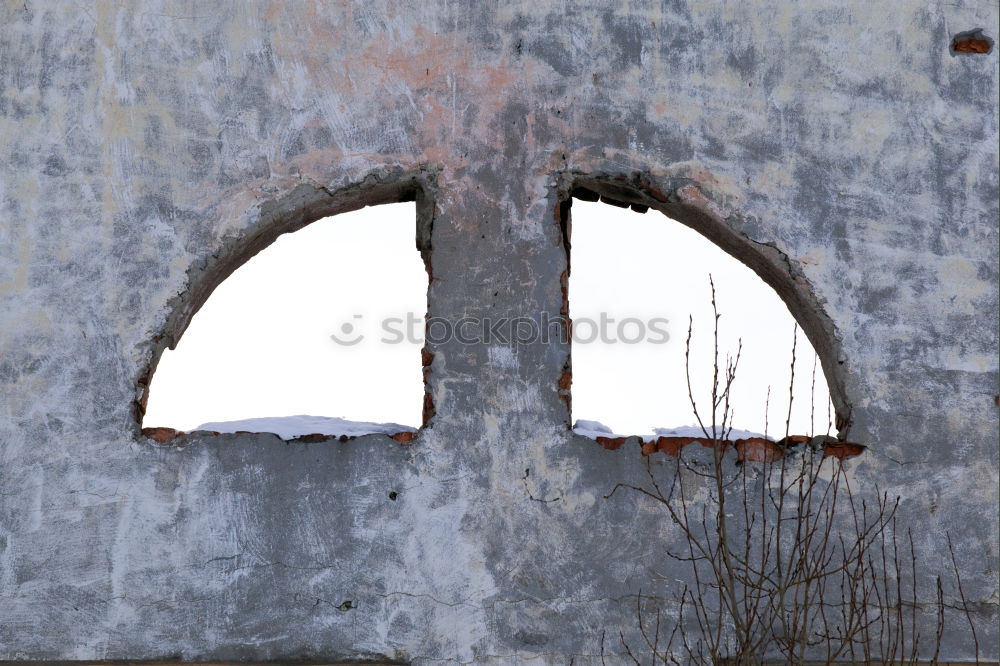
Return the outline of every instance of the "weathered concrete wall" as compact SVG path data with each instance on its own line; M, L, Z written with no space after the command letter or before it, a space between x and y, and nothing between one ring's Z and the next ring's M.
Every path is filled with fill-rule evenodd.
M636 595L670 574L663 513L633 494L603 498L617 482L641 480L646 462L634 448L610 451L568 433L569 414L559 384L570 350L560 345L507 348L448 344L435 349L428 380L436 414L414 443L403 447L381 436L349 443L286 444L264 434L189 438L162 448L140 436L135 407L145 374L197 295L252 243L402 183L415 183L433 205L431 313L442 317L558 314L566 265L557 208L576 181L624 178L636 196L675 207L678 216L750 254L790 300L824 358L852 438L872 447L852 463L859 483L904 494L901 520L915 527L920 562L948 573L943 534L951 533L984 656L997 657L997 54L952 54L953 34L998 25L994 2L711 2L562 3L218 2L69 3L16 0L0 10L0 659L276 659L376 655L421 663L597 663L602 633L634 632ZM974 656L969 631L954 629L941 656L958 660Z

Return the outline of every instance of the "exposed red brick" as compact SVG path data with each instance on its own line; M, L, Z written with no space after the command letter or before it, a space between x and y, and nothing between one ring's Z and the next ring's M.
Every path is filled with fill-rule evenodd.
M663 453L670 456L678 456L681 452L683 448L693 443L699 443L706 447L711 447L711 440L706 438L667 436L661 436L656 439L643 443L642 448L642 455L647 456L657 452Z
M626 437L617 437L613 438L598 436L595 440L608 450L616 450L620 448L628 438Z
M412 442L415 436L415 432L405 431L402 432L398 432L390 436L395 441L402 443L408 443Z
M567 390L571 388L572 380L572 374L570 370L566 369L561 373L558 385L560 390Z
M560 285L562 296L562 300L560 308L560 314L563 318L568 317L569 307L568 290L569 270L563 270L560 275Z
M691 442L697 442L707 448L713 448L713 446L717 446L723 450L727 450L731 443L730 441L724 440L713 440L712 438L704 437L700 437L696 438L692 438Z
M989 53L990 45L988 41L984 39L980 39L972 37L956 40L952 45L952 49L956 52L960 53L981 54Z
M563 318L564 330L567 339L571 338L572 323L569 317L569 304L568 291L569 271L568 268L560 273L560 285L562 297L560 308L560 314ZM571 368L568 357L559 379L558 386L561 400L566 406L567 412L571 412L572 398L570 391L572 380ZM569 261L568 254L568 238L563 237L566 244L567 254L567 266Z
M425 390L422 419L423 419L423 425L427 425L434 413L433 402L427 389L431 372L431 367L434 357L434 353L428 350L425 345L421 350L422 374Z
M436 409L431 392L425 392L424 396L422 414L422 424L426 426L436 413Z
M306 443L310 443L323 441L330 438L330 435L319 433L313 433L309 434L303 435L295 438L296 441Z
M600 201L602 202L615 207L624 208L629 208L631 203L602 195L601 194Z
M147 365L142 375L137 380L137 384L140 389L140 393L136 401L136 409L137 417L140 423L146 412L150 393L149 389L152 372L151 365Z
M810 436L800 435L789 435L778 442L779 445L790 446L798 445L808 443L812 439Z
M571 413L572 401L572 395L570 390L572 382L572 374L567 363L564 367L564 371L560 376L558 384L558 396L566 407L567 413Z
M763 438L749 438L736 440L734 444L737 454L737 461L742 462L746 461L753 462L772 462L781 458L784 454L783 449L776 443Z
M859 455L865 450L864 446L859 444L846 442L838 442L833 444L829 444L824 447L824 456L829 457L836 457L842 459L847 457L851 457Z
M656 450L671 456L678 456L684 447L698 440L694 438L686 437L659 436L655 442Z
M185 434L183 432L172 428L164 427L150 427L141 429L142 435L159 443L165 443Z
M653 198L661 203L665 203L669 201L668 195L658 188L650 184L646 184L644 188L647 194L648 194Z

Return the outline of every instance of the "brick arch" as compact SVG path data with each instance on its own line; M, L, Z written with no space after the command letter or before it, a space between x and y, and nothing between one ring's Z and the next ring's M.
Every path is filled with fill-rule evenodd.
M846 392L847 362L834 321L826 312L819 297L797 262L772 243L755 240L740 231L742 216L737 212L723 211L693 179L679 177L656 179L641 174L574 173L565 178L560 187L556 213L569 257L569 212L573 198L603 202L622 207L630 207L641 212L652 209L696 231L751 269L779 295L817 352L828 384L835 411L835 423L841 439L846 438L851 422L852 404ZM560 390L569 382L561 378ZM564 298L568 295L564 284Z
M430 234L433 222L434 200L433 174L426 169L373 173L358 181L334 190L303 183L283 196L264 203L260 208L256 221L236 236L224 239L222 250L214 250L206 257L198 257L188 269L186 288L170 301L168 315L159 333L151 341L148 361L137 381L138 390L134 408L136 432L140 430L149 395L149 387L159 361L165 349L174 349L195 315L219 285L237 269L271 244L283 234L295 232L320 219L374 205L415 201L417 205L416 243L430 275ZM429 402L429 394L424 395L424 425L434 415L433 404Z

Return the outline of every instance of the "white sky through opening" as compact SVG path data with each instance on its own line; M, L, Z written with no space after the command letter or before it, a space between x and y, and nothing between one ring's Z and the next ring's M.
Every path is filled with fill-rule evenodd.
M684 361L689 315L693 316L691 359L692 388L705 424L710 425L713 329L709 273L714 281L720 320L720 363L724 365L726 352L735 355L741 337L743 347L732 392L733 426L764 434L766 393L771 388L767 435L783 437L788 413L790 369L794 319L777 294L750 269L693 230L654 211L643 214L597 202L574 201L571 211L571 270L569 286L570 314L574 321L572 405L574 419L597 420L620 434L649 434L653 428L696 425L688 394ZM816 366L815 403L811 401L814 349L800 329L797 338L795 384L790 433L794 434L827 433L829 392L821 366ZM619 339L617 327L625 318L637 318L647 328L642 342L627 344ZM607 342L581 343L596 332L602 313L607 314ZM626 342L640 337L640 325L632 320L621 329ZM648 327L655 317L668 320L653 327L665 331L669 339Z
M416 212L413 203L374 206L322 219L278 239L223 280L193 319L174 351L166 349L153 376L144 426L168 426L187 431L209 421L226 421L259 417L306 415L342 417L353 421L392 422L415 426L421 423L423 392L420 344L383 344L379 321L412 312L422 321L426 309L427 275L415 244ZM337 344L331 337L333 333L346 342L359 341L353 345Z
M189 431L206 422L300 415L326 416L379 423L420 424L423 394L420 354L428 279L415 245L415 204L387 204L325 218L278 239L219 285L196 315L174 351L165 351L154 374L144 426L167 426ZM794 320L774 291L745 266L696 232L654 211L643 215L604 204L574 201L572 212L572 268L569 287L570 313L574 320L572 418L600 421L620 434L650 434L654 428L694 425L684 374L684 344L689 313L693 315L692 378L695 395L706 409L711 383L712 320L708 274L714 277L720 314L720 352L734 352L740 336L744 345L733 393L734 427L764 433L766 388L772 386L767 434L783 436L788 404L789 363ZM829 392L820 366L816 368L815 405L809 399L815 351L799 331L792 433L827 433ZM598 334L602 312L607 321L605 342Z

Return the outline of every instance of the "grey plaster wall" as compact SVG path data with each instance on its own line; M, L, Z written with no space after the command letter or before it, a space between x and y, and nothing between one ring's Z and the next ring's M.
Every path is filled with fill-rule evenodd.
M913 526L921 563L947 571L944 532L952 534L983 657L997 658L998 461L997 412L997 54L953 55L951 36L980 27L995 40L996 2L627 2L39 2L0 3L0 659L100 659L269 660L373 656L417 663L599 663L601 634L635 633L635 595L676 577L663 549L676 536L657 509L634 493L604 497L617 482L640 480L647 462L633 446L611 452L568 432L567 392L559 388L570 350L561 344L519 347L442 345L433 352L427 386L437 414L408 447L376 435L346 443L285 443L268 435L190 436L161 447L140 436L137 409L147 372L201 297L253 248L322 214L420 190L433 273L429 311L440 317L558 314L566 265L559 210L575 183L593 181L673 213L753 264L784 295L820 350L837 395L844 436L871 447L851 464L858 485L903 495L900 519ZM975 657L970 632L954 623L941 656L957 661Z

